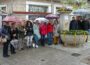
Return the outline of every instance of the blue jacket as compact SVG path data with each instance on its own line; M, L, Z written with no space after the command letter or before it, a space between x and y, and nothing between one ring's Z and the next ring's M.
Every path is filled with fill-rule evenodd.
M6 34L9 38L11 34L11 28L8 26L3 26L1 32L3 33L1 34L5 36Z

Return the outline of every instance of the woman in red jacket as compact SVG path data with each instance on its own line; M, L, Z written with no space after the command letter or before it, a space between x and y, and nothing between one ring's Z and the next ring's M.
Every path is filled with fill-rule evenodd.
M41 45L44 46L45 46L45 37L47 34L47 26L45 21L44 23L42 23L40 24L40 28L41 40Z
M48 41L48 45L52 45L53 41L53 28L54 28L52 23L50 21L47 25L47 35Z

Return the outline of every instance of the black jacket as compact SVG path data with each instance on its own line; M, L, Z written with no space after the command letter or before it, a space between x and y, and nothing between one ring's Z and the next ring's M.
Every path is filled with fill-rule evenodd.
M29 25L31 26L26 26L26 35L29 36L33 35L33 25Z
M89 28L89 21L85 20L81 23L83 23L83 30L88 30Z
M70 23L69 31L70 30L78 30L78 22L76 20L72 20Z
M11 32L11 39L18 39L18 29L16 28L14 29L12 29ZM15 36L14 37L14 35L15 35Z

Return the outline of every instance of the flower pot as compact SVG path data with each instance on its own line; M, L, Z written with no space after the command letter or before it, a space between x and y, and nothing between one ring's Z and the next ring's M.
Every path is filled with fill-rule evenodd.
M72 44L76 46L77 45L84 45L82 44L86 43L87 37L87 35L74 35L64 34L66 35L62 34L61 35L61 39L64 43L65 45Z

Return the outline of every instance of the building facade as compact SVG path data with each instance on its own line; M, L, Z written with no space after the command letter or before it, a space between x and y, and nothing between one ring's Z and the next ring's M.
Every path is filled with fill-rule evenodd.
M56 14L60 14L60 19L59 19L61 28L64 29L62 28L66 29L65 28L67 29L69 27L66 27L70 24L68 22L69 20L69 15L68 17L69 13L63 13L59 11L58 13L58 9L61 8L72 9L72 7L67 5L64 5L60 3L60 0L42 0L44 1L40 0L21 0L23 1L19 0L3 0L5 1L1 0L0 1L0 5L1 7L0 8L6 12L7 14L11 14L23 19L29 19L33 20L38 17L45 17L46 15L51 13Z

